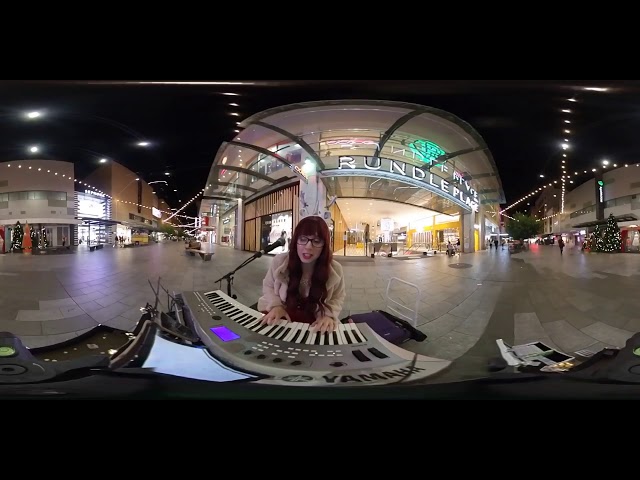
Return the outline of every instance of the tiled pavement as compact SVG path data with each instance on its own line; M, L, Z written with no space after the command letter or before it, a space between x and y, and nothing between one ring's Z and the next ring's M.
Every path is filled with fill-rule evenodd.
M442 256L400 261L391 257L362 262L343 262L348 294L343 315L386 307L384 295L389 278L394 276L416 284L420 287L418 325L429 337L424 343L408 342L404 348L440 358L456 359L451 369L437 380L466 378L486 374L486 359L497 354L495 339L502 338L511 344L541 339L569 353L582 349L596 350L608 346L621 347L633 333L640 330L640 255L622 254L614 255L592 254L569 250L561 257L558 249L552 246L532 246L530 251L510 256L506 250L481 252L452 259ZM132 330L140 316L139 308L154 298L148 280L155 284L159 277L169 291L217 289L213 281L238 265L251 254L217 246L211 263L184 254L184 244L173 242L132 249L105 249L94 252L80 251L75 255L41 256L6 254L0 256L0 329L16 333L31 348L54 344L73 338L98 324ZM243 304L250 305L257 301L270 258L262 257L236 273L234 290ZM394 295L409 305L416 300L408 288L399 288Z

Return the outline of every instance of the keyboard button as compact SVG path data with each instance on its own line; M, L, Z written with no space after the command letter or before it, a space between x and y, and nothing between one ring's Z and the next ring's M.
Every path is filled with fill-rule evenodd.
M354 350L352 353L358 360L362 362L367 362L372 360L366 356L362 351L358 350Z

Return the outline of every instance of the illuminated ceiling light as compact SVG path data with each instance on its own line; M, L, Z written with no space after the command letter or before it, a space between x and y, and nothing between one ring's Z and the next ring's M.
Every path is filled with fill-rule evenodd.
M562 109L561 111L564 113L571 113L571 110L567 109Z
M606 166L607 165L609 165L609 161L605 159L603 161L602 159L602 164Z
M107 161L107 159L105 158L101 158L99 162L102 163L106 163Z
M39 147L37 146L31 146L29 149L30 152L33 153L37 153L39 151Z
M578 101L574 98L570 98L566 100L568 100L568 101L572 102L576 102Z
M238 96L241 94L229 92L222 92L222 95L229 96Z
M584 90L589 91L601 92L605 92L609 90L609 88L597 87L584 87Z
M564 123L570 124L571 122L568 120L564 120Z
M169 82L161 81L143 81L134 83L141 84L145 84L168 85L256 85L252 82L226 82L204 81L167 81ZM236 94L232 94L222 93L225 95L238 95Z
M150 143L146 141L142 141L137 143L137 146L145 147L150 145Z
M42 115L41 112L37 111L32 111L27 113L26 112L25 116L30 119L33 119L38 118Z
M568 134L572 133L571 132L570 130L566 129L563 131Z
M593 167L592 172L596 172L597 171L595 167L594 169Z

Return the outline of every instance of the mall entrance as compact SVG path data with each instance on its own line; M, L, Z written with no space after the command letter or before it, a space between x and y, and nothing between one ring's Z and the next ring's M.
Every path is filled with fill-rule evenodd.
M398 256L431 254L435 251L445 251L449 241L453 245L457 244L461 231L459 215L445 215L428 209L390 201L365 198L343 198L337 200L332 211L333 255L358 256Z

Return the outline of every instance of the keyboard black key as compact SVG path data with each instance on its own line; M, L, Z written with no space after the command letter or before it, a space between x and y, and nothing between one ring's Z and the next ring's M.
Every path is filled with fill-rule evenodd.
M359 343L364 343L365 341L362 335L359 331L360 330L352 330L351 332L358 344Z
M343 330L343 334L347 343L347 344L351 344L356 343L352 337L351 334L352 333L350 329L346 328Z
M278 327L271 332L269 334L270 337L275 338L284 330L286 329L286 326L281 326L279 327Z

